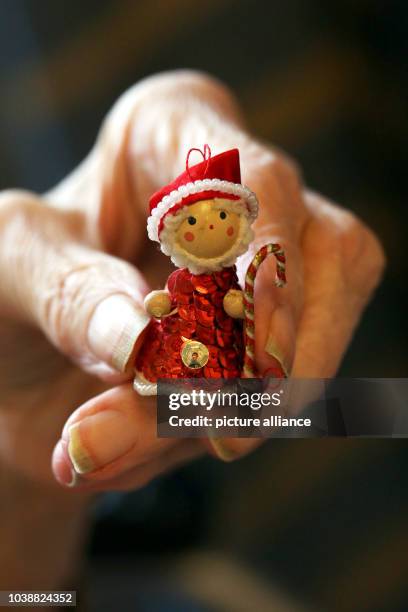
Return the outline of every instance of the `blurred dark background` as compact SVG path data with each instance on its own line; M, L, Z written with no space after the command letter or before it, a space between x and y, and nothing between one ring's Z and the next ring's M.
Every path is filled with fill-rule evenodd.
M306 183L359 214L382 238L388 257L388 272L357 332L340 371L343 376L399 377L407 375L407 267L405 254L407 221L406 188L408 4L396 1L208 0L197 2L178 0L0 0L0 188L17 186L41 192L62 178L89 152L103 118L120 93L144 76L163 70L186 67L209 71L231 86L244 107L249 125L257 135L287 150L301 163ZM119 583L127 603L132 600L139 610L295 610L295 604L313 610L396 612L408 609L407 453L404 441L282 441L273 441L247 459L230 467L206 459L127 496L108 495L101 504L90 547L92 594L97 610L120 609L109 600ZM169 566L174 572L166 583Z

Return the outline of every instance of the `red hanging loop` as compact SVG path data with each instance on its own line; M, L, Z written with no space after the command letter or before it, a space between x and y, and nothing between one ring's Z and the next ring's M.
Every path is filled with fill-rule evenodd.
M193 151L196 151L202 155L204 161L208 161L207 162L204 173L204 179L208 171L209 165L211 158L211 150L208 144L204 144L204 147L203 152L201 149L195 148L191 148L188 152L186 158L186 171L188 174L191 180L193 180L193 179L190 173L189 166L189 160L190 156Z

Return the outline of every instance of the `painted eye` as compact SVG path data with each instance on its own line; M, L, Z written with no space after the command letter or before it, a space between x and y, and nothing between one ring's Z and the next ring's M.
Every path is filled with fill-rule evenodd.
M192 216L188 217L188 222L191 226L192 225L196 224L196 218Z
M219 217L220 215L220 217L223 221L227 216L226 212L225 211L221 211Z

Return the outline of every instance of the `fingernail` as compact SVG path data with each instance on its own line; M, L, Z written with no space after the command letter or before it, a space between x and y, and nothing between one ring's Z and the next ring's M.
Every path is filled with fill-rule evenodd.
M286 378L288 375L281 362L277 358L270 354L271 358L271 363L269 367L262 373L262 378Z
M271 318L269 331L264 350L271 359L264 363L265 370L270 369L274 371L268 375L272 377L275 370L276 374L281 373L286 378L289 374L294 353L296 334L293 313L287 306L282 306L274 310Z
M68 431L69 440L68 445L68 453L76 474L86 474L104 466L118 459L130 450L135 443L135 433L128 418L119 410L106 410L85 418L71 426Z
M276 378L289 377L288 368L284 362L284 358L281 352L275 344L272 338L268 338L265 350L272 359L270 364L262 374L263 377L269 377Z
M262 440L258 438L227 438L223 439L217 438L210 438L209 440L214 452L218 458L226 462L231 462L244 456L255 449L261 444Z
M111 295L103 300L96 308L90 322L88 329L88 342L91 350L97 358L107 363L120 372L124 372L128 365L134 352L136 343L141 333L150 320L143 308L138 306L128 297L124 295Z
M53 471L58 482L64 486L72 488L78 484L79 478L78 474L73 469L67 453L66 442L60 439L54 451L52 465L53 463Z
M239 456L235 452L230 449L225 443L223 439L217 438L210 438L209 441L214 455L221 460L227 462L231 462Z

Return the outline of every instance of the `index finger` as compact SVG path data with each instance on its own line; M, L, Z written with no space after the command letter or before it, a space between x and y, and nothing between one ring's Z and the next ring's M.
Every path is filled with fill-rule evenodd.
M230 92L216 80L204 74L185 70L164 73L142 80L123 94L109 112L102 126L95 145L85 160L66 178L45 195L50 205L81 213L84 219L83 238L89 246L107 251L129 261L134 261L146 244L146 221L149 197L162 186L174 178L184 168L186 150L204 141L212 143L215 151L218 144L223 148L232 148L239 133L237 108ZM217 123L224 128L214 132L214 127Z

